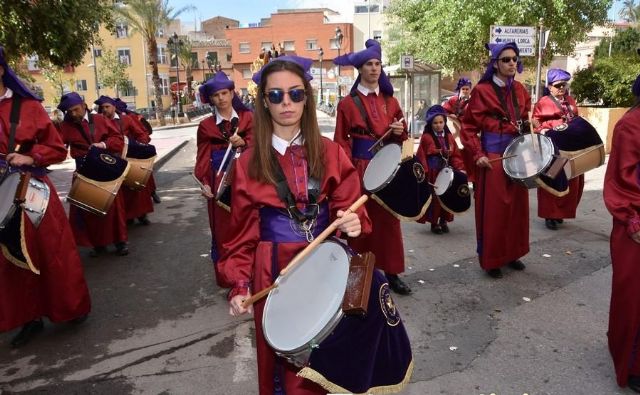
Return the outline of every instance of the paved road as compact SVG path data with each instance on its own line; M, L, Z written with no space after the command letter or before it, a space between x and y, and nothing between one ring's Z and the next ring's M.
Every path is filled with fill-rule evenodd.
M608 253L609 216L602 203L601 190L604 167L589 173L577 220L567 221L561 231L548 231L537 217L535 193L531 191L531 251L524 259L528 269L523 272L507 272L502 280L489 279L479 268L476 258L472 212L456 217L449 235L431 235L427 226L414 223L403 224L407 270L406 278L415 291L410 297L395 297L410 335L415 359L415 372L405 394L605 394L628 393L617 389L606 345L606 330L611 274ZM251 394L257 392L252 321L228 317L225 292L214 285L211 265L207 257L209 245L206 207L190 177L196 145L191 139L156 175L163 202L155 207L151 227L136 226L130 227L131 253L128 257L107 256L91 260L85 250L81 251L94 305L90 319L80 327L48 324L44 333L21 350L8 348L9 334L0 335L0 386L5 393L184 394ZM323 132L331 132L333 119L321 117ZM193 128L165 132L193 136ZM54 170L53 176L65 175L63 170Z

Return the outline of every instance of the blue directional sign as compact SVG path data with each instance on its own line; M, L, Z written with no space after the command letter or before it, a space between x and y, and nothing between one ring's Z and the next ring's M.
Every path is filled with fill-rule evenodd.
M532 26L516 26L490 25L490 43L496 43L515 42L520 50L520 56L535 56L536 34L536 28Z

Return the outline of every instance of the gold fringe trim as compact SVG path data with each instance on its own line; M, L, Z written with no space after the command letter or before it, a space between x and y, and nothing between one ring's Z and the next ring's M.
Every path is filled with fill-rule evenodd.
M4 244L0 244L3 256L10 262L15 265L23 269L29 270L36 274L40 275L40 272L34 265L29 254L27 247L24 229L24 212L21 208L20 213L20 239L21 249L26 261L26 263L18 259L12 255L8 249Z
M472 205L467 209L463 211L459 212L457 212L453 211L446 206L442 201L438 195L437 198L442 208L447 212L453 215L458 215L463 214L470 210L470 209Z
M309 367L305 367L297 373L298 376L318 384L328 391L334 393L351 393L350 391L328 380L320 373ZM381 394L392 394L397 393L403 390L409 382L413 372L414 366L413 359L409 365L402 381L398 384L375 387L373 387L362 393L352 395Z
M563 197L569 194L570 193L570 189L568 186L566 190L562 192L558 191L544 183L540 178L536 178L535 180L539 187L551 194L557 197Z
M415 221L421 218L426 212L432 200L432 196L430 196L418 215L413 217L406 217L399 214L394 211L383 202L376 194L372 194L370 197L379 204L391 214L395 217L400 220L407 221Z

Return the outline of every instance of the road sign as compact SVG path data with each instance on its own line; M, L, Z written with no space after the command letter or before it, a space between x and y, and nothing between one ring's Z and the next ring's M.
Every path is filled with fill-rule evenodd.
M404 70L413 70L414 66L414 57L411 55L401 55L400 64L400 68Z
M535 56L536 32L536 28L532 26L513 26L491 25L490 30L490 43L501 44L499 43L515 42L520 50L520 56Z
M341 85L349 85L353 84L353 79L349 76L340 76L338 79L338 83Z

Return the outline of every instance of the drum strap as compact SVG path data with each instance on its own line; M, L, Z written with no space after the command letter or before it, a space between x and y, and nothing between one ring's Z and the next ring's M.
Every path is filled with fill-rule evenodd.
M361 100L356 91L355 90L350 93L350 95L359 111L364 122L368 129L368 134L372 137L376 139L377 138L373 131L374 130L371 126L367 113ZM388 98L384 95L385 103L386 104Z
M566 107L562 105L556 97L552 95L548 95L552 101L553 101L556 106L561 112L563 115L563 119L567 114L569 115L569 119L565 119L566 122L575 116L571 108L571 106L567 101L567 103Z
M506 100L503 94L502 90L495 82L491 81L491 84L497 96L506 115L505 116L507 122L511 122L515 124L515 121L519 120L512 120L510 112L507 105ZM519 105L515 93L515 89L511 89L510 92L513 105L515 112L515 116L519 117L520 112Z
M225 130L222 126L223 125L224 121L220 124L216 125L221 135L222 135L226 142L228 142L230 137L231 137L230 133L237 127L239 122L238 118L233 118L230 122L230 126L229 130Z
M93 120L93 116L90 112L88 115L88 122L89 126L90 136L87 136L86 132L82 124L80 123L73 123L87 142L90 147L93 143L93 139L95 130L95 126Z
M15 137L17 126L19 122L20 115L21 101L21 96L14 94L12 101L12 106L10 116L10 131L8 147L8 153L13 153L15 146Z

